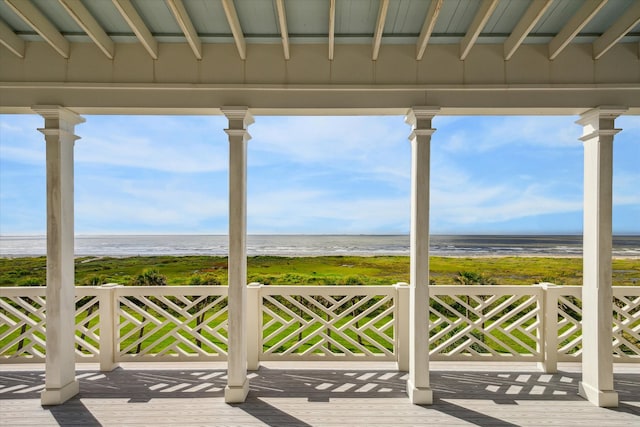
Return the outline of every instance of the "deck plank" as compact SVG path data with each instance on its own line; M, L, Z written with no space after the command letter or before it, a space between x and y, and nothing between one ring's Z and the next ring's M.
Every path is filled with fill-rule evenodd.
M260 370L251 374L251 390L247 403L232 405L224 404L223 389L226 383L226 371L220 366L132 364L101 375L96 369L79 371L80 394L63 405L43 408L40 404L38 388L44 381L42 367L0 366L0 426L170 426L366 426L475 425L508 426L603 426L640 425L640 365L621 365L616 367L615 384L622 404L616 409L597 408L577 396L577 387L580 379L579 366L567 365L558 374L542 374L528 365L506 364L495 365L454 363L433 363L432 380L436 401L430 406L410 405L405 394L406 373L396 372L388 365L302 363L298 364L265 363Z

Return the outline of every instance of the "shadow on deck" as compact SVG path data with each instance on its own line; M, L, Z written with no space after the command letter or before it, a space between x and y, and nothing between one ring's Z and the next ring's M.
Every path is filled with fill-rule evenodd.
M580 372L562 372L551 374L529 371L512 372L507 364L505 371L476 371L442 370L432 371L431 380L436 400L433 405L421 407L409 404L405 393L406 373L389 370L359 368L351 369L337 365L337 369L296 369L264 367L250 374L251 388L248 400L244 404L226 405L222 403L227 371L223 369L118 369L111 372L79 371L80 394L65 404L57 407L39 408L39 394L44 386L44 373L40 371L0 371L0 413L7 422L12 410L19 411L19 402L30 401L37 404L39 410L52 415L58 425L117 425L133 414L112 414L105 417L93 407L113 405L114 411L147 408L153 418L146 421L156 424L182 418L182 425L197 421L213 400L221 418L210 419L203 425L258 425L281 426L336 425L435 425L441 422L487 426L592 424L601 425L640 424L640 370L631 369L615 375L615 389L619 392L620 407L612 410L593 407L577 395ZM245 422L240 415L250 416ZM144 412L137 416L144 418Z

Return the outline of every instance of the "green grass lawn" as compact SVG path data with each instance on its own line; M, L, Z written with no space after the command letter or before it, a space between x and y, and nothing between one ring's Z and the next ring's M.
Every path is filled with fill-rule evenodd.
M409 280L409 258L400 256L359 257L353 256L290 257L257 256L248 258L248 280L273 285L388 285ZM480 274L500 285L528 285L540 282L550 282L560 285L582 285L582 258L505 257L497 258L466 258L432 257L430 261L430 279L437 285L456 284L455 279L459 272L472 272ZM76 259L76 285L106 283L118 283L127 285L146 269L156 269L166 277L169 285L188 285L194 276L207 275L215 277L223 284L227 284L227 257L189 256L157 256L153 257L102 258L86 257ZM33 286L44 285L46 274L46 257L27 258L0 258L0 286ZM640 285L640 259L614 259L613 264L613 286L629 286Z

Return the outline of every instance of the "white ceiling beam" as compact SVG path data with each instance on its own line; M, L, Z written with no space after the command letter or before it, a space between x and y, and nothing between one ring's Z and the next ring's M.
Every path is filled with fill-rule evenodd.
M22 0L4 0L13 10L17 14L28 24L64 58L69 58L69 43L53 24L30 2Z
M95 19L80 0L59 0L60 4L64 7L69 14L102 51L109 59L113 59L115 50L113 41L106 33L99 23Z
M329 20L328 43L328 54L329 60L334 60L335 31L335 20L336 4L336 0L330 0L329 13Z
M373 45L372 60L376 61L378 58L385 23L389 5L389 0L381 0L379 10L373 41Z
M498 0L483 0L466 34L460 44L460 59L464 60L477 40L477 39L488 20L498 4Z
M285 60L290 60L289 43L286 14L284 3L284 0L276 0L276 4L279 26L280 28L282 41Z
M153 59L158 59L158 44L153 36L131 2L130 0L112 0L114 4L137 37L138 39Z
M636 1L630 6L627 9L611 27L597 39L593 42L593 51L594 59L598 59L603 55L640 22L640 1Z
M244 36L237 14L235 6L233 0L221 0L225 14L233 35L240 58L244 60L246 59L246 42Z
M182 0L166 0L166 1L174 16L194 54L198 60L202 60L202 44L200 39L190 18Z
M560 53L577 35L589 22L607 2L607 0L586 0L579 10L569 20L562 29L551 41L548 46L549 50L549 59L552 60L556 58Z
M13 32L13 30L2 21L0 19L0 44L4 45L7 48L13 53L19 57L24 59L25 53L25 42Z
M554 0L533 0L529 7L514 28L511 34L505 42L504 45L504 54L505 60L509 60L525 39L530 32L547 10Z
M441 9L444 0L432 0L429 7L416 47L416 60L421 60L422 59L432 32Z

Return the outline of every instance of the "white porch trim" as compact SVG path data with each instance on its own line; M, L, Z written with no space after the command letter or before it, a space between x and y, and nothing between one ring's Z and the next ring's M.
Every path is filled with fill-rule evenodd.
M409 137L412 151L411 182L411 216L410 249L409 360L409 377L407 383L407 391L410 401L415 404L433 404L433 397L429 376L429 345L428 341L429 329L429 228L430 145L431 137L435 130L432 126L432 119L439 111L439 107L414 107L408 112L405 122L412 126L412 131Z
M583 331L583 377L579 387L579 393L591 402L601 407L618 407L618 395L613 389L613 359L611 350L612 298L612 189L613 163L613 136L621 130L614 127L615 119L627 109L618 107L599 107L582 114L577 123L583 126L583 135L580 139L584 142L584 184L583 313L582 323Z
M75 322L74 239L74 141L80 138L74 134L75 125L84 122L84 118L65 108L53 105L33 106L33 111L41 115L45 120L45 127L38 130L44 134L46 143L47 217L47 271L46 275L47 327L45 389L40 397L43 405L61 404L78 393L79 384L75 377L75 351L74 346Z
M247 107L222 107L222 111L228 119L229 125L225 131L228 135L229 143L229 244L228 277L229 284L228 297L228 338L229 342L228 351L228 381L225 390L225 402L230 403L237 403L244 402L249 390L249 381L247 377L247 338L246 325L247 292L246 209L247 179L247 143L251 137L247 130L248 126L253 123L253 118Z

